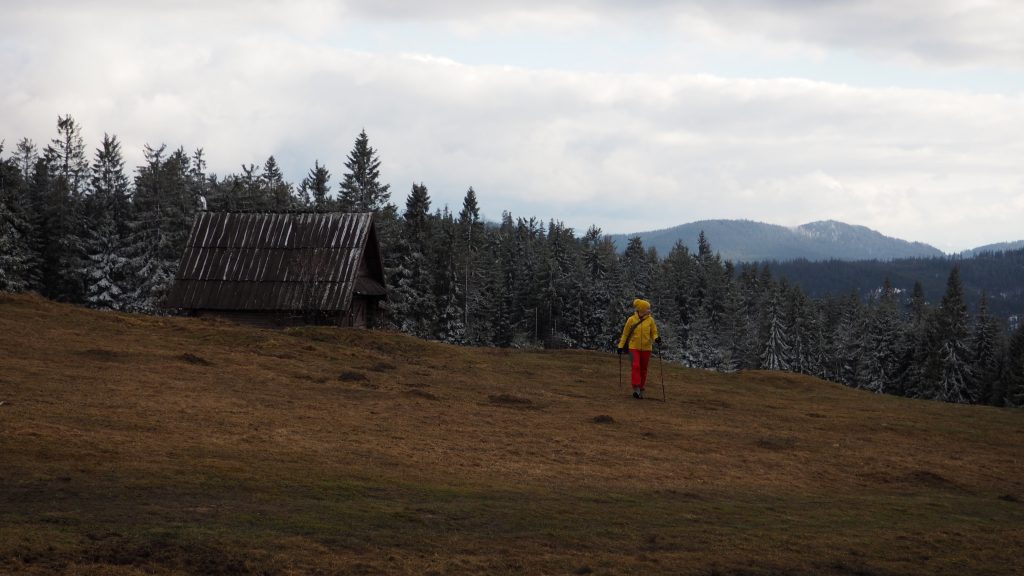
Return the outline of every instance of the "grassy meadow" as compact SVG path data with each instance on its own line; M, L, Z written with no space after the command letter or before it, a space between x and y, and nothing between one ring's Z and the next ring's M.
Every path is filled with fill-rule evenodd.
M0 575L385 574L1000 575L1021 574L1024 543L1024 412L873 395L804 376L773 372L711 373L653 361L649 396L667 401L633 400L619 380L619 358L610 353L481 349L438 344L387 332L329 328L261 330L218 321L105 313L0 292Z

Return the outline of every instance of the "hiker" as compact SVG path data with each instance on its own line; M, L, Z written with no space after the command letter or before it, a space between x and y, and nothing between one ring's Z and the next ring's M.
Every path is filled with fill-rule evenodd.
M654 344L662 344L655 321L651 313L651 306L648 301L641 299L636 299L632 302L636 312L627 319L618 345L617 352L620 356L628 350L632 358L631 384L634 398L640 399L644 398L645 388L649 363Z

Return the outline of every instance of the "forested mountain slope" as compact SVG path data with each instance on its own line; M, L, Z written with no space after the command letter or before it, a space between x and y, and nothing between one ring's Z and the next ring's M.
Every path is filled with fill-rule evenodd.
M1024 315L1024 249L999 252L983 252L971 257L912 258L889 261L874 260L853 262L836 260L813 262L804 260L766 263L773 274L800 286L807 295L813 298L844 295L854 292L862 296L876 294L888 277L893 287L909 295L916 281L920 282L929 301L936 302L942 297L949 271L954 265L959 267L966 297L972 311L976 311L983 291L987 296L992 313L1003 318Z
M620 250L624 250L630 237L639 236L646 247L653 247L664 257L679 240L696 253L698 246L698 237L702 233L723 259L736 263L769 260L781 261L799 259L814 261L831 259L858 260L941 256L943 252L929 245L888 237L866 227L831 221L812 222L793 228L746 220L703 220L661 230L611 236Z
M652 394L667 401L633 400L619 384L619 357L601 352L498 349L451 346L389 332L314 327L270 332L214 321L98 312L25 295L0 294L0 574L228 574L425 573L945 575L1015 573L1024 531L1024 483L1018 466L1024 457L1024 411L931 402L866 393L806 376L757 371L723 374L654 363Z

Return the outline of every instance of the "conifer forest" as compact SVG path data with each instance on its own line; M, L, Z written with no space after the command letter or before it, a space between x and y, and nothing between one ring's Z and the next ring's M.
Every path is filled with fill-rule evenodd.
M41 148L27 138L0 148L0 291L33 291L52 299L103 309L162 314L161 301L171 284L195 214L199 211L374 211L380 234L389 292L381 327L451 343L480 346L614 349L635 296L650 300L663 338L662 358L693 367L724 371L762 369L798 372L878 393L953 402L1024 406L1024 325L1010 330L1006 317L992 313L988 295L969 305L957 264L951 261L942 299L928 298L919 282L912 291L896 290L888 281L869 294L811 296L767 266L723 261L702 234L695 254L681 243L662 255L633 237L622 252L595 226L581 233L556 221L544 222L503 212L499 222L484 222L474 188L469 188L458 211L433 205L426 185L413 184L401 207L393 203L389 185L380 181L381 160L364 132L358 135L338 180L318 159L298 186L286 181L274 157L223 177L208 173L203 150L145 146L143 165L126 169L120 140L108 134L90 156L74 118L58 117L55 137Z

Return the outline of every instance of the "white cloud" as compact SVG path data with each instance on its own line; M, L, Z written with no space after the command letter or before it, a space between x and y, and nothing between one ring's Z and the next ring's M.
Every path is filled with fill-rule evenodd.
M678 34L721 46L748 43L773 50L814 49L854 49L886 58L905 58L935 65L993 63L1018 68L1024 63L1024 5L1014 0L848 0L839 1L749 0L659 0L625 3L609 0L582 0L554 3L537 0L496 1L449 0L429 3L406 0L368 2L346 1L347 9L356 17L387 21L421 21L449 23L463 30L586 30L600 27L604 21L656 30L667 25Z
M338 42L362 8L311 1L281 16L275 2L217 4L210 12L197 2L183 15L164 7L158 18L133 1L56 14L24 10L0 26L4 37L0 68L6 81L0 135L10 143L25 135L43 145L51 136L57 114L71 113L84 127L89 146L96 147L105 131L121 137L132 167L139 164L144 143L206 148L211 170L224 174L274 154L295 182L319 159L340 179L344 158L363 127L382 156L384 178L392 184L393 200L401 206L412 182L426 182L437 207L446 203L457 209L468 186L476 188L485 215L496 219L505 208L515 215L562 219L581 231L593 223L610 233L655 229L704 218L747 218L789 225L830 218L873 227L887 234L955 249L1020 237L1024 180L1024 96L990 95L948 90L873 89L799 79L737 79L712 75L588 73L460 63L452 57L428 51L400 54L345 49ZM722 9L691 3L693 11L712 23L738 11L753 19L736 28L753 30L762 10L742 2L725 2ZM452 3L437 8L448 19L487 19L512 11L513 7ZM768 24L766 30L793 28L797 37L815 41L800 18ZM407 7L414 18L431 18L404 3L389 3L374 18L389 17ZM832 3L834 12L858 8L868 16L881 10L875 3ZM613 10L596 1L569 4L569 12ZM516 3L514 10L543 14L545 3ZM652 2L647 11L676 11L675 4ZM840 26L835 17L822 25Z

